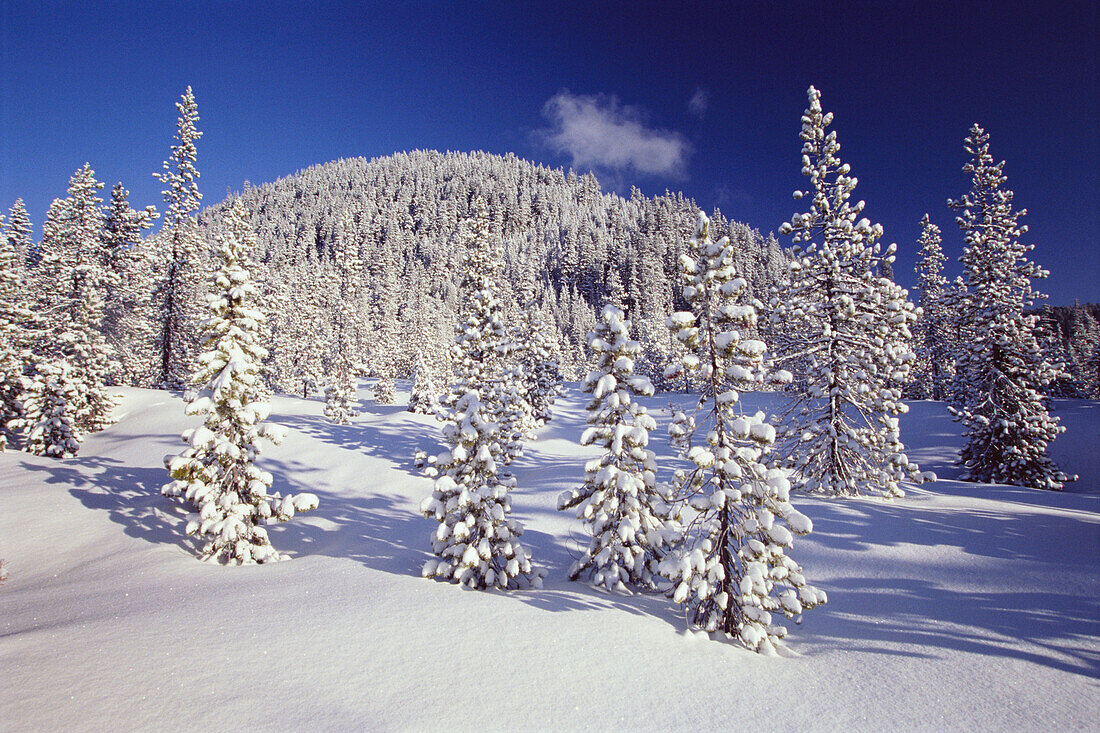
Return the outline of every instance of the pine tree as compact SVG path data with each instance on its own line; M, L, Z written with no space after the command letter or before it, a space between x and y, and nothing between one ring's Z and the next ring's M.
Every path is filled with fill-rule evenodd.
M802 489L833 495L849 495L878 492L886 496L903 496L899 481L920 482L924 477L904 453L897 416L908 409L899 399L913 359L910 329L916 315L904 289L874 272L881 260L892 258L893 244L884 253L876 241L882 234L881 226L859 217L865 204L849 202L858 181L836 155L840 148L835 132L825 133L833 114L822 112L819 91L809 87L809 107L802 116L803 173L810 178L812 191L795 191L795 199L811 196L810 210L780 227L796 244L790 283L773 302L772 322L781 325L776 334L780 361L796 372L800 378L778 450L795 473L792 477Z
M5 238L13 253L16 263L16 271L21 278L24 273L26 265L32 246L32 226L23 200L19 197L9 211L8 221Z
M920 257L916 270L918 276L919 304L921 311L913 330L915 349L915 359L909 391L919 398L937 400L947 399L954 369L951 346L948 342L948 330L949 314L945 299L945 291L948 283L941 273L945 259L941 245L942 240L939 228L930 221L929 215L925 214L921 221L922 231L919 241Z
M380 275L375 279L378 284L377 294L375 336L373 345L375 369L378 373L378 379L373 389L376 403L382 405L393 404L395 397L394 375L399 358L397 337L398 321L397 290L397 264L387 255L380 264Z
M152 309L152 264L142 243L142 232L150 228L159 215L152 205L139 212L129 206L129 191L119 182L112 190L103 225L103 242L107 273L104 314L102 328L117 357L118 372L112 376L114 383L151 384L150 364L156 332L155 316Z
M114 368L113 353L103 334L104 298L111 281L104 244L102 201L97 194L104 185L95 179L93 171L86 162L70 179L67 197L51 204L40 248L40 262L36 272L38 281L40 326L33 352L51 362L67 361L69 368L67 378L75 389L72 406L75 427L79 434L100 430L109 424L113 401L106 387L107 378Z
M972 337L969 315L971 307L971 298L964 281L961 277L956 277L953 281L947 284L944 290L942 299L945 316L946 360L950 367L951 379L948 386L947 398L951 405L959 406L966 398L969 388L965 381L965 376L959 372L959 366L963 360L963 352L967 349Z
M462 292L466 295L465 316L456 328L455 344L452 349L454 380L440 401L443 408L452 409L469 391L477 392L480 409L485 412L485 419L498 425L491 447L494 461L501 466L507 465L519 454L522 431L513 403L516 387L514 375L507 373L506 362L516 348L503 321L503 304L501 300L503 272L503 255L500 242L489 234L489 216L485 202L477 198L463 227L466 255ZM445 421L452 421L445 410L442 414Z
M339 301L336 305L335 328L336 332L335 349L332 360L331 382L325 390L326 401L325 414L335 424L346 424L359 414L355 407L357 400L357 385L355 377L355 361L361 328L361 323L357 307L360 296L360 281L361 261L359 255L359 246L351 213L347 211L339 222L335 261Z
M315 508L319 502L314 494L287 495L271 494L272 476L255 465L264 439L279 443L285 433L281 427L265 422L271 407L265 400L259 370L267 353L259 338L265 318L257 303L258 291L249 274L249 256L256 242L245 207L237 200L225 216L225 233L217 238L221 266L213 277L208 298L210 316L202 325L202 348L190 381L194 394L187 406L187 414L206 416L202 427L186 431L182 439L189 447L178 456L165 458L173 481L162 488L165 495L179 497L197 511L187 523L187 532L206 540L200 555L205 560L238 564L261 563L283 559L272 545L263 524L291 519L295 513Z
M792 534L810 533L813 524L790 504L787 472L776 466L770 454L776 431L762 412L744 416L738 408L739 392L763 386L765 343L741 335L756 324L755 305L743 302L748 284L734 272L732 247L726 237L715 243L710 237L708 218L700 212L696 230L681 261L683 296L691 310L673 313L667 325L687 351L677 368L696 373L704 386L696 415L676 414L669 433L694 465L691 471L676 471L677 492L698 514L688 527L695 533L679 558L667 558L662 572L676 584L673 600L688 607L693 625L709 632L721 631L755 651L772 652L775 641L786 636L786 628L773 622L774 612L791 617L826 601L825 593L807 584L800 567L785 553L793 544ZM707 428L705 445L690 446L696 427Z
M969 481L1006 483L1058 491L1070 477L1059 471L1048 454L1048 444L1065 429L1048 412L1044 391L1056 375L1054 369L1044 360L1034 334L1037 316L1024 314L1024 309L1043 296L1032 288L1032 280L1048 274L1026 256L1035 247L1019 242L1028 229L1017 221L1027 210L1013 210L1013 193L1004 186L1003 161L995 164L989 153L989 135L975 123L964 145L971 158L962 170L973 175L970 192L948 204L960 214L956 219L966 238L961 260L970 300L965 319L971 338L956 370L967 389L956 418L964 424L967 443L959 455Z
M489 215L483 200L477 199L463 228L468 251L462 289L469 299L467 317L456 329L456 379L442 400L443 438L450 447L436 462L441 474L435 481L433 494L421 504L421 512L441 523L431 539L435 557L426 563L421 574L477 588L515 588L541 584L542 572L534 569L519 539L523 526L510 516L509 491L516 485L513 477L504 474L502 468L517 452L515 426L510 420L511 385L507 385L503 360L509 349L508 333L501 319L500 280L502 265L499 242L489 235Z
M28 327L33 317L28 301L27 290L20 261L21 243L29 233L29 227L22 229L16 217L22 203L20 199L12 210L12 219L4 230L4 217L0 214L0 453L9 445L17 445L20 437L16 424L23 415L27 384L25 378L31 364L29 331Z
M408 406L409 411L422 414L434 414L437 408L437 390L427 363L422 351L418 349L416 353L413 381Z
M24 427L26 435L26 450L32 454L60 458L78 453L80 436L76 426L77 415L75 409L80 397L77 383L73 380L69 364L63 360L53 363L40 363L35 365L33 378L28 385L23 413L16 421Z
M198 121L197 104L190 85L176 105L178 113L176 144L171 147L171 156L163 163L164 173L154 174L166 187L163 192L165 204L164 226L158 242L164 248L165 272L156 295L160 311L159 318L157 383L172 388L179 388L186 382L190 365L198 347L197 325L200 308L199 298L203 242L194 217L200 205L202 197L197 184L199 173L195 167L197 152L195 142L204 134L195 127Z
M630 324L619 307L606 305L596 329L589 334L589 347L598 363L582 384L585 392L593 395L588 405L588 426L581 438L581 445L598 445L607 451L600 457L587 462L583 487L562 493L558 500L558 509L575 509L592 539L582 555L572 566L569 573L571 581L586 574L596 586L620 592L629 592L628 585L650 590L656 587L659 563L679 529L666 503L667 493L657 484L655 453L648 448L649 435L657 423L635 397L653 395L653 386L647 378L634 375L634 360L642 348L629 335Z

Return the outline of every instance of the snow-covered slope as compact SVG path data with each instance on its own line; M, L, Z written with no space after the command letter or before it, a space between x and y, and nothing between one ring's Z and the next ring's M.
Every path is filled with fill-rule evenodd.
M58 461L15 453L0 454L0 556L10 577L0 588L0 731L254 728L262 730L399 729L589 729L698 730L755 727L794 729L1093 729L1100 706L1100 441L1100 402L1064 402L1057 405L1068 430L1053 446L1056 459L1082 479L1062 493L958 483L952 463L959 432L940 403L916 402L902 424L911 457L946 480L911 489L902 501L795 499L815 523L815 533L796 542L793 555L830 600L793 626L783 658L765 658L685 631L673 603L660 596L612 596L564 579L577 549L576 519L554 509L557 494L582 482L585 450L576 445L584 419L581 395L573 388L517 466L516 513L528 527L523 542L549 574L541 591L472 592L418 577L434 524L416 512L432 485L410 465L414 448L438 449L435 421L395 406L364 405L364 414L348 427L328 424L319 402L277 396L272 418L289 428L289 437L260 460L275 476L274 490L314 492L322 502L316 511L270 529L275 546L296 558L267 566L225 567L200 563L183 544L181 518L158 490L166 480L161 456L179 451L178 434L187 424L180 400L160 391L126 390L113 427L87 439L77 458ZM648 401L664 433L669 395ZM673 467L666 440L656 440L664 479ZM775 397L749 395L749 407Z

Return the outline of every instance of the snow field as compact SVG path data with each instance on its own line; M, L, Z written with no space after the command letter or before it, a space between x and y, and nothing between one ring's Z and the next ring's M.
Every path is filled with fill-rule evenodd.
M435 524L417 510L432 485L411 466L414 449L442 450L435 419L404 411L407 389L388 407L361 400L363 414L348 426L326 422L321 401L276 396L271 420L288 428L287 440L266 449L258 464L275 475L274 491L317 493L320 507L270 530L274 546L295 559L274 565L229 567L200 563L182 539L182 517L158 489L168 478L160 460L180 450L179 433L199 421L184 417L182 401L164 392L125 388L114 426L87 438L78 457L60 461L17 453L0 454L0 550L9 578L0 588L1 730L200 730L246 720L258 730L547 730L696 730L761 724L796 729L1078 729L1094 727L1100 671L1100 489L1096 461L1100 403L1079 401L1055 403L1068 431L1052 445L1055 461L1082 478L1061 493L960 483L951 462L962 440L941 403L916 402L901 423L910 458L947 480L907 489L905 500L792 498L815 523L812 535L796 538L792 555L830 601L792 624L782 658L768 658L689 632L672 601L658 595L619 596L565 580L584 538L573 513L556 511L557 495L582 483L585 461L600 449L579 447L586 398L571 384L548 424L514 464L513 513L525 524L524 543L547 576L542 590L474 593L419 577ZM668 403L687 408L691 397L662 394L643 400L659 424L651 440L664 481L677 464L667 443ZM776 396L745 394L744 410L774 409Z

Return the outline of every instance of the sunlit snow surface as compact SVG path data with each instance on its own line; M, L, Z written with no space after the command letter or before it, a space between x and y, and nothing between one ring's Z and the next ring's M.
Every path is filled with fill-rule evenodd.
M435 420L404 411L405 392L394 406L376 407L363 388L363 415L346 427L325 422L320 401L276 396L272 418L289 429L288 438L259 461L276 476L273 490L316 493L320 508L270 529L274 545L295 559L274 566L224 567L200 563L182 539L182 519L158 490L167 479L161 458L180 449L178 434L191 424L179 399L163 392L125 389L115 425L85 441L77 458L59 461L16 453L0 454L0 556L10 578L0 586L0 730L209 730L243 726L259 730L404 729L426 730L583 729L697 730L760 727L767 729L1094 729L1100 696L1100 402L1056 402L1068 430L1053 446L1062 469L1082 476L1063 493L961 483L952 461L960 438L942 403L916 402L901 424L909 456L945 480L909 490L904 500L794 498L814 524L814 534L795 541L793 556L830 599L791 628L783 658L762 658L735 645L684 633L684 619L663 596L612 596L566 580L580 526L570 512L555 511L556 496L582 482L584 457L597 454L576 444L584 425L583 398L573 384L549 424L518 461L514 511L527 527L523 542L548 574L544 590L475 593L419 577L435 524L415 511L432 486L411 467L415 448L440 451ZM669 401L689 403L682 394L645 400L660 424L654 435L664 481L675 466L665 436ZM775 396L746 395L747 410L774 405Z

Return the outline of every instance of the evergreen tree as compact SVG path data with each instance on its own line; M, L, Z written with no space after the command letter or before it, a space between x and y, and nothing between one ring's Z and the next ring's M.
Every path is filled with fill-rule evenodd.
M224 235L218 237L218 254L222 263L212 280L208 299L210 316L202 325L202 346L205 350L198 358L190 381L194 394L187 406L187 414L206 416L202 427L183 433L188 448L179 456L165 458L173 481L162 488L165 495L179 497L197 511L187 523L187 534L198 535L206 541L201 551L202 559L237 564L261 563L284 559L273 547L263 524L291 519L295 513L315 508L319 500L312 494L287 495L271 494L272 476L255 465L264 439L279 443L285 433L281 427L265 422L271 407L265 400L259 370L267 353L259 338L265 317L257 303L258 291L249 274L249 255L255 244L255 235L249 223L247 209L238 201L226 215Z
M22 416L27 385L25 378L31 359L28 326L32 319L19 255L21 239L29 233L29 227L22 231L16 221L20 199L12 210L12 220L4 231L4 217L0 214L0 451L19 442L19 432L16 426Z
M197 184L199 173L195 167L197 152L195 142L204 134L195 127L198 121L197 102L189 85L176 106L179 113L175 145L171 146L171 155L163 164L164 172L155 175L166 187L163 192L165 207L164 227L158 242L164 250L164 275L156 294L160 311L159 318L157 383L172 388L180 388L187 380L189 366L198 348L197 323L199 319L203 240L194 217L203 199Z
M1057 490L1070 478L1058 470L1048 454L1048 444L1065 429L1048 412L1044 391L1057 374L1043 358L1034 333L1037 316L1024 314L1024 309L1043 296L1032 288L1032 280L1048 274L1027 257L1033 246L1019 242L1027 227L1017 222L1027 210L1013 210L1013 193L1004 186L1003 161L995 164L989 152L989 135L975 123L964 145L972 159L962 169L972 175L971 190L961 198L948 203L959 215L956 220L966 237L962 261L970 302L965 315L971 338L961 356L957 372L966 389L957 417L965 427L966 444L959 455L969 481L1004 483Z
M466 316L458 325L452 355L454 370L454 381L441 399L443 421L454 422L446 411L452 409L469 391L477 392L479 409L485 413L485 421L498 424L490 448L495 462L502 467L509 464L520 451L521 426L513 402L517 386L506 368L506 359L512 355L515 347L504 324L501 282L503 278L503 255L499 240L490 235L488 211L482 199L474 201L470 216L464 223L462 235L466 243L466 256L462 290L467 297Z
M34 377L30 381L25 395L26 399L22 414L15 422L24 428L26 436L26 450L32 454L60 458L76 454L79 448L80 437L76 427L77 416L75 407L79 400L78 386L72 379L71 370L67 362L62 360L55 363L47 362L35 364Z
M584 520L591 542L570 570L570 580L587 575L594 585L621 592L629 592L628 586L655 589L659 561L667 553L678 529L666 503L667 495L657 483L655 453L648 448L649 434L657 424L635 397L653 395L653 386L647 378L634 375L634 360L642 348L629 335L630 324L620 308L610 304L604 308L599 325L589 335L589 347L598 363L584 381L583 390L592 396L588 406L588 426L581 438L581 445L597 445L607 450L601 457L587 462L583 487L562 493L558 501L558 509L576 509L577 518Z
M32 226L23 200L19 197L9 211L9 215L5 239L13 254L16 263L16 271L21 278L23 276L32 247Z
M144 386L152 383L151 364L153 357L152 350L156 335L155 315L152 308L153 265L142 242L142 232L148 229L159 215L151 205L138 212L129 206L129 191L119 182L112 190L103 225L103 242L107 271L104 314L102 328L117 357L117 373L113 375L114 383L126 383Z
M81 434L99 430L109 424L113 401L106 388L107 378L114 368L113 353L103 334L104 298L111 281L103 237L102 199L96 194L104 185L95 179L93 171L86 162L70 179L67 197L51 204L40 248L40 261L37 271L40 326L33 352L51 362L67 361L69 368L65 376L75 389L71 406L76 430Z
M450 449L439 457L433 494L422 503L421 512L441 523L431 539L435 557L424 564L423 575L463 584L471 588L514 588L541 584L542 572L533 569L528 555L518 539L524 531L521 524L509 516L511 508L509 493L516 481L502 471L504 466L517 452L516 425L511 419L512 385L507 383L503 361L510 348L499 299L502 264L499 242L489 234L489 217L484 202L478 199L463 229L467 252L463 291L469 299L468 316L457 328L455 348L456 378L442 401L443 436Z
M393 404L395 396L394 376L399 359L397 337L398 321L397 292L398 288L396 266L391 257L385 257L380 264L381 275L376 279L378 286L375 319L375 336L373 345L375 369L379 376L374 388L375 403L383 405Z
M454 403L442 433L450 449L440 456L436 464L441 473L435 481L433 494L420 505L424 515L441 523L432 536L432 551L437 556L426 562L421 573L425 577L434 577L478 589L497 587L503 589L541 586L542 572L533 568L526 550L518 540L524 530L519 521L510 517L511 507L509 492L514 486L514 478L502 476L492 448L497 441L498 424L489 420L476 390L472 389Z
M803 173L810 178L812 191L795 191L795 199L810 196L810 210L780 227L796 244L789 285L773 301L772 320L783 327L776 330L780 360L800 376L779 449L800 488L832 495L853 495L876 491L888 496L904 495L898 483L907 479L918 483L923 479L917 466L908 460L900 436L898 415L908 410L899 397L913 359L909 326L917 317L904 289L874 272L883 258L892 259L893 244L884 253L876 241L882 234L881 226L859 217L865 204L849 202L858 181L837 156L840 147L835 132L825 132L833 114L822 112L819 91L809 87L809 107L802 116Z
M913 330L916 357L911 378L910 392L918 399L947 400L954 367L948 333L949 314L945 300L946 278L941 275L945 259L941 245L942 240L939 228L930 221L929 215L925 214L921 221L922 231L919 241L920 249L920 260L916 267L920 295L919 304L921 311Z
M335 254L335 263L339 298L335 320L335 351L333 355L331 381L325 392L326 400L325 415L335 424L346 424L359 414L355 407L357 400L357 387L355 361L361 326L357 305L360 295L359 289L361 262L359 255L359 247L351 214L347 211L339 221L338 236L338 249Z
M959 366L963 359L963 355L973 335L971 331L972 325L968 320L971 307L971 298L964 281L961 277L957 277L944 288L942 300L945 314L944 322L947 346L946 362L950 364L951 379L948 390L948 399L951 404L957 406L962 404L968 391L968 386L965 381L965 375L959 372Z
M427 363L422 351L418 349L416 353L413 381L408 406L409 411L422 414L434 414L437 408L436 396L437 390Z
M513 377L522 382L522 394L519 399L518 408L522 416L524 434L531 435L550 419L552 406L560 390L561 379L557 361L553 355L553 335L544 319L537 299L534 270L527 264L517 291L517 321L513 330L514 348L511 359L516 368Z
M787 472L775 465L770 453L776 434L762 412L744 416L738 408L739 392L763 386L765 343L741 335L756 324L756 307L743 301L748 285L733 269L733 252L726 237L715 243L709 236L707 217L700 212L695 233L681 261L683 296L691 310L674 313L667 324L687 351L677 368L696 373L704 386L696 415L677 414L669 432L695 467L675 472L679 498L688 500L698 514L688 527L695 532L679 558L667 558L662 572L675 583L674 600L688 607L694 625L708 632L721 631L755 651L771 652L775 642L786 635L786 628L773 622L774 612L790 617L827 600L825 593L807 584L800 567L785 553L793 544L792 534L810 533L813 524L790 504ZM707 428L705 445L690 446L696 427Z

